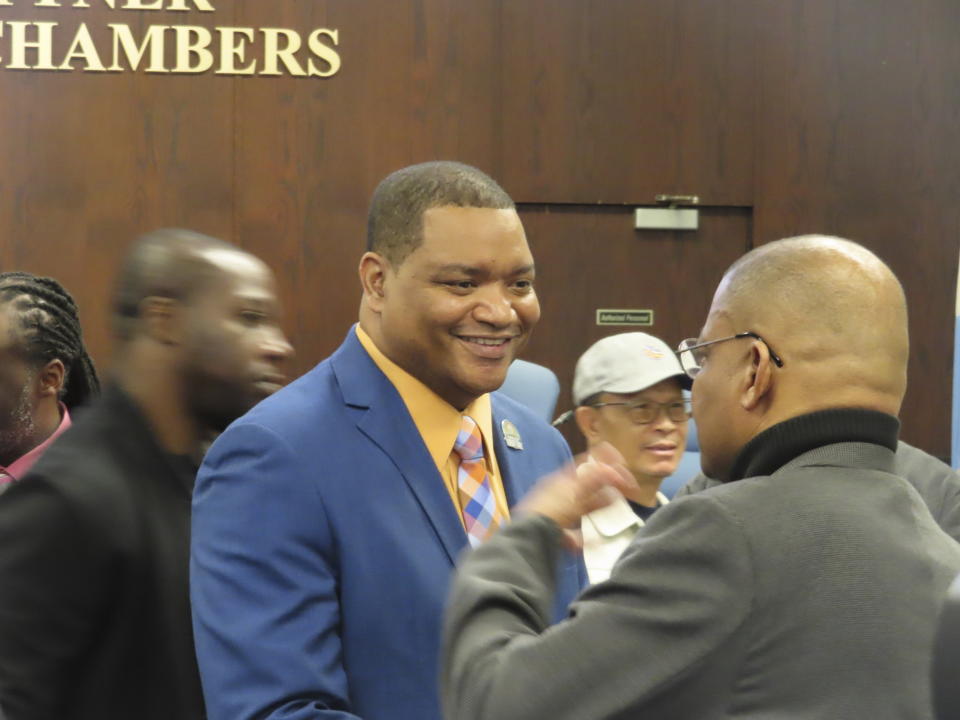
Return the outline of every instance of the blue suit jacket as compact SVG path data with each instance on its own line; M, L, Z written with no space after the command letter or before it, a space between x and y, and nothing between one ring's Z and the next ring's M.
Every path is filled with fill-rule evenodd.
M372 361L351 330L344 344L330 358L235 422L213 445L202 466L194 493L191 581L196 646L210 720L289 719L440 720L437 681L442 612L455 559L468 545L461 521L431 457L397 391ZM521 406L496 393L492 397L495 448L508 500L512 506L538 478L569 460L569 450L559 434ZM568 554L559 567L558 615L585 582L581 561ZM503 419L513 422L522 437L523 450L507 448L500 430Z

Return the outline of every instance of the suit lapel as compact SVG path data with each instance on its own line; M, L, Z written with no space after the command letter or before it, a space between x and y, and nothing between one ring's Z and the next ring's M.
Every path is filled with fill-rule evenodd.
M366 410L358 415L357 428L382 450L394 464L423 511L452 564L467 545L466 533L444 483L401 397L393 385L382 373L360 344L352 328L346 341L332 358L334 369L347 405Z

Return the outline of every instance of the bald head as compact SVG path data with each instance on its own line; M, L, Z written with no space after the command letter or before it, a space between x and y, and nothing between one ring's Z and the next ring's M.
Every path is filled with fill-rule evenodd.
M870 251L854 243L834 237L806 236L772 242L745 255L727 271L717 290L699 341L707 343L700 360L702 367L693 386L693 412L698 427L704 473L725 480L740 450L759 433L786 420L817 411L842 408L871 410L897 416L905 390L908 353L907 314L903 290L891 270Z
M187 302L198 292L209 288L216 283L232 259L236 262L261 262L257 259L225 241L185 229L170 228L154 231L139 238L134 244L121 268L116 287L113 304L114 331L120 341L130 340L136 332L143 302L148 297L167 298Z
M224 241L186 230L166 229L143 236L133 246L119 274L114 302L114 321L120 345L114 372L123 388L136 399L162 433L165 446L179 452L192 451L198 438L208 431L218 431L284 384L283 366L293 351L279 325L279 308L273 274L262 260Z
M784 408L791 413L831 407L862 407L897 414L905 390L908 353L907 309L902 286L887 265L865 247L840 238L812 235L781 240L758 248L737 261L724 276L715 296L710 315L725 316L733 327L755 331L772 343L788 369L782 375L782 389L795 408Z

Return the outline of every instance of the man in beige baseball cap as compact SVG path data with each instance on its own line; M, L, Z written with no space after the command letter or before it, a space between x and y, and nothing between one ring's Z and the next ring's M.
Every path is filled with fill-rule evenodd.
M669 501L659 490L662 481L676 470L686 445L689 404L682 392L690 383L675 354L663 341L647 333L631 332L606 337L593 344L578 360L573 384L574 418L590 449L605 441L611 443L623 456L636 484L624 493L624 498L585 516L582 520L584 555L590 581L594 583L608 578L613 565L638 530L656 509Z

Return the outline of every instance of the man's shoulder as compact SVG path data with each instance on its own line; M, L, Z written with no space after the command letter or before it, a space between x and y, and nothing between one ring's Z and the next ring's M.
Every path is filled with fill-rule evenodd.
M920 449L901 441L898 446L895 458L895 467L898 474L905 478L919 490L923 496L925 488L951 488L960 490L960 475L946 463Z
M380 418L386 410L396 430L403 421L404 406L392 386L384 378L370 373L361 387L357 368L348 369L349 378L345 379L336 366L337 352L289 384L262 401L246 413L232 422L210 448L204 462L205 467L211 458L231 455L239 449L247 453L270 448L292 461L336 449L349 449L364 444L363 422L371 407L378 406ZM324 462L331 462L333 458L328 455Z
M335 377L330 358L328 357L284 387L263 400L239 419L257 418L262 421L276 417L284 417L291 411L306 411L326 404L334 399Z
M758 476L726 483L707 479L705 483L700 483L687 494L675 496L672 501L662 507L648 520L647 525L662 515L668 517L676 513L705 515L714 514L729 516L736 519L736 524L742 524L741 519L748 521L751 515L750 508L762 500L762 496L767 492L766 487L770 476Z
M723 484L720 481L709 478L702 471L690 480L678 490L675 496L676 499L701 492Z
M665 553L676 559L676 563L683 564L688 561L703 567L706 558L716 553L724 555L734 551L743 563L752 564L756 547L764 547L770 543L759 536L754 521L754 513L763 511L753 507L746 497L750 492L747 486L735 488L731 484L677 499L661 507L638 529L633 541L622 557L637 555L642 558L649 552Z
M141 439L148 429L126 426L105 407L92 407L80 420L58 438L23 478L4 496L4 501L20 502L19 497L37 512L53 517L62 512L75 519L86 518L91 527L117 527L136 494L131 478L162 471L163 464L151 463L152 448ZM131 422L139 422L134 418L127 418Z
M282 434L316 423L339 422L338 415L348 405L343 396L333 364L334 356L330 356L287 385L263 400L233 422L230 427L241 425L257 425Z
M858 528L857 533L879 544L887 543L887 536L901 536L901 540L921 530L925 532L934 526L933 517L918 517L915 511L923 505L918 494L894 469L893 451L874 443L846 442L821 446L800 455L768 475L743 478L714 487L690 497L712 497L735 510L747 526L783 537L813 537L820 531Z
M114 474L108 471L121 463L124 456L135 455L148 448L150 441L150 430L142 416L132 407L130 399L111 391L76 417L72 425L56 440L31 469L26 478L42 476L55 483L73 484L75 478L83 477L90 482Z
M954 539L960 541L960 475L951 467L937 458L913 446L901 441L898 446L895 463L896 472L908 481L917 491L927 506L930 512L939 525Z
M232 425L257 425L282 433L293 431L307 424L325 423L331 425L342 423L342 413L349 412L348 407L365 407L381 399L383 390L390 384L374 364L351 331L344 343L333 353L287 385L262 401L235 421Z

